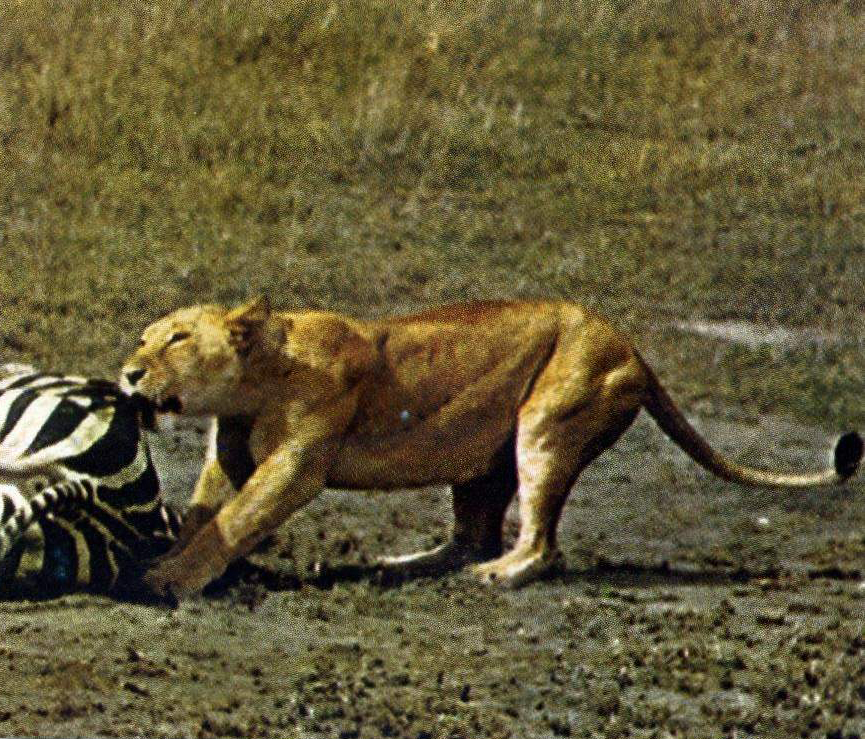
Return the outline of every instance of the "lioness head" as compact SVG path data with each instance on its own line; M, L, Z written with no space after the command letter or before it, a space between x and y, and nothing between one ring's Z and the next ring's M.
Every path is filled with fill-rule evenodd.
M267 343L273 343L273 330L270 306L266 298L259 298L232 311L211 304L180 309L151 324L144 331L138 348L122 366L120 382L123 391L132 396L142 396L158 410L193 415L229 415L249 412L256 399L258 389L248 372L253 355Z

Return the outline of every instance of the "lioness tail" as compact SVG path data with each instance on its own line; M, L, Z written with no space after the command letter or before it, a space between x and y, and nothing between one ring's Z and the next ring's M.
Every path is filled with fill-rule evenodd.
M642 362L647 381L646 394L642 404L664 432L701 466L723 479L751 486L776 487L806 487L836 484L844 481L855 473L863 456L863 439L856 431L844 433L837 442L834 452L834 468L812 473L795 474L761 470L736 463L715 450L708 443L687 420L646 363Z

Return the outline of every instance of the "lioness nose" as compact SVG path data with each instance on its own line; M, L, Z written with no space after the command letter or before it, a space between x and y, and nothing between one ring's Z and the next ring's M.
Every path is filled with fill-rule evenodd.
M126 373L125 377L131 386L135 386L138 381L146 374L146 370L142 369L136 369Z

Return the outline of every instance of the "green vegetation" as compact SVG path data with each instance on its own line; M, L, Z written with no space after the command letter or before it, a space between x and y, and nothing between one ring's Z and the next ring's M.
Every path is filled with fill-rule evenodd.
M627 3L620 0L443 2L212 1L6 0L0 4L0 357L112 375L144 324L173 307L199 301L231 302L264 290L282 307L330 307L366 316L456 300L529 296L569 297L598 308L637 335L639 345L686 405L702 397L801 416L827 425L865 423L862 316L865 275L865 75L862 64L865 15L862 2L668 1ZM745 320L824 331L828 342L771 352L681 334L672 325L692 318Z

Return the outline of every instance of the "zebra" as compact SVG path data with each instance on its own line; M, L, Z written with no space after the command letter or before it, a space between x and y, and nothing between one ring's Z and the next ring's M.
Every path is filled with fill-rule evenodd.
M123 394L113 381L41 372L25 365L0 365L0 593L22 569L22 560L27 560L27 571L35 571L40 591L53 592L81 589L105 592L133 587L148 560L167 552L175 542L181 524L180 516L161 501L159 481L143 428L155 428L154 412L143 400Z

